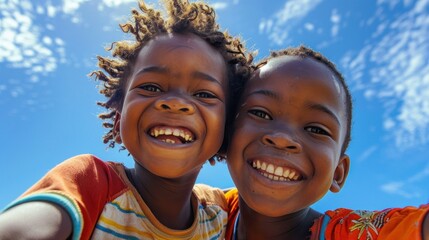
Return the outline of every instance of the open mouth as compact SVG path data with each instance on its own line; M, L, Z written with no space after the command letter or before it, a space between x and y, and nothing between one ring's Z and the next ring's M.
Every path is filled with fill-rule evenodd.
M253 168L257 170L260 174L269 179L275 181L281 181L283 182L298 181L304 178L302 176L297 170L291 168L273 165L274 164L264 162L260 160L255 160L250 163Z
M150 129L148 133L152 137L164 142L171 144L184 144L191 143L195 141L195 137L193 133L188 129L184 128L178 128L162 126L162 127L157 126Z

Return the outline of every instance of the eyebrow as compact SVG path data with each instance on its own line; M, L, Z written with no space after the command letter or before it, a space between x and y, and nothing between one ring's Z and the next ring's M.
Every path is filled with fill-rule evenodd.
M260 94L274 99L276 100L280 100L281 99L279 95L276 93L272 91L263 89L262 90L258 90L250 93L249 95L248 93L248 96Z
M149 66L138 71L136 75L137 76L144 73L158 73L165 74L169 72L170 71L166 68L161 66ZM195 71L192 75L193 77L202 79L222 85L220 81L210 75L199 71Z
M323 105L315 103L306 104L309 109L312 109L324 112L328 114L332 118L341 126L341 124L336 114L330 110L330 109Z
M196 70L193 74L193 77L202 79L207 80L211 82L218 83L216 84L222 85L220 80L219 80L212 76L203 72L197 71Z
M167 73L168 71L165 67L155 66L151 66L144 68L138 71L136 75L136 76L144 73Z

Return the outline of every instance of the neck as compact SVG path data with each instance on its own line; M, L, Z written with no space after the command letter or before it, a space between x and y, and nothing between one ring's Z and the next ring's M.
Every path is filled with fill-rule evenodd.
M198 174L198 171L183 177L173 179L165 178L155 175L143 167L136 163L134 169L129 169L128 173L131 182L134 186L155 217L165 226L172 229L181 230L189 228L194 223L194 209L198 206L192 206L192 190Z
M307 239L310 235L310 229L316 219L322 215L310 208L306 208L293 213L277 217L271 217L257 213L246 205L244 201L240 198L240 213L237 232L238 239L249 239L247 240L256 239Z

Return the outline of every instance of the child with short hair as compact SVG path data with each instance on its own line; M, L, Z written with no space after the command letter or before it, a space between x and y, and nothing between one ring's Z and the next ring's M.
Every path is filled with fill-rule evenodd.
M104 103L99 103L109 111L99 117L105 120L104 126L110 129L103 141L113 147L117 142L127 149L135 162L134 168L127 168L119 163L103 161L90 154L76 156L58 165L5 210L0 216L0 238L24 239L28 238L41 239L107 239L116 238L139 239L223 239L227 220L226 203L222 191L203 185L194 186L198 174L203 164L209 159L213 160L223 154L227 144L224 140L224 132L233 100L233 92L243 83L250 71L249 62L243 51L244 47L238 39L220 31L215 19L215 12L210 6L201 2L190 3L186 0L163 1L167 11L167 19L160 12L140 2L140 11L132 10L132 21L121 26L123 31L133 34L135 41L120 41L113 43L111 49L113 58L98 57L98 63L102 70L93 73L102 83L101 93L109 99Z
M386 209L382 211L360 211L340 208L323 214L309 207L321 198L329 191L336 192L340 191L348 175L350 160L345 152L350 140L352 112L352 100L347 86L341 74L331 62L320 54L306 47L303 46L276 52L257 66L255 72L245 88L236 120L227 160L229 170L237 188L226 193L230 210L226 239L339 239L429 239L429 206Z

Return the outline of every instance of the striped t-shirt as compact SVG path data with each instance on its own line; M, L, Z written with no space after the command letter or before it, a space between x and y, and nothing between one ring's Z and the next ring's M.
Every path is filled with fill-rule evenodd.
M197 208L193 225L185 230L176 230L166 227L157 220L143 200L129 181L122 164L110 162L105 162L91 155L80 155L65 161L54 168L17 200L5 209L30 201L48 201L62 206L69 214L73 222L73 239L223 239L227 222L226 202L223 193L220 189L212 188L206 185L198 184L193 188L193 203Z

